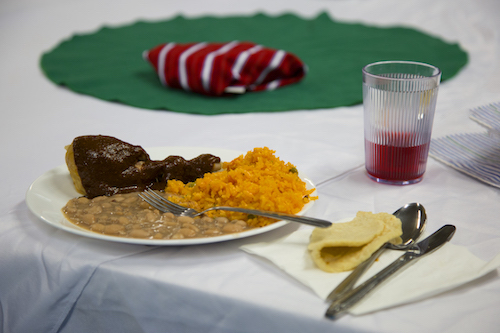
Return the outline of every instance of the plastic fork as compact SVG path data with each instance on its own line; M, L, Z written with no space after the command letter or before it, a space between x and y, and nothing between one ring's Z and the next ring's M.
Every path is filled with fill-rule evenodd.
M214 210L220 210L238 212L261 216L281 220L291 221L323 228L331 226L331 222L325 220L302 216L277 212L273 212L267 211L224 206L215 206L199 212L191 208L185 207L172 202L156 192L150 189L146 189L145 191L139 194L141 198L155 208L163 212L172 212L174 215L195 217L203 214L206 212Z

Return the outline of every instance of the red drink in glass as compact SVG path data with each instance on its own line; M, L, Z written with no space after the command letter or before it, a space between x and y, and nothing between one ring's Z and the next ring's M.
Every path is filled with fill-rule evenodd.
M366 169L370 177L376 181L381 182L399 184L411 184L420 181L425 171L429 147L429 142L422 144L411 144L415 137L415 134L408 134L392 133L381 136L389 139L387 143L381 144L365 140L365 153Z

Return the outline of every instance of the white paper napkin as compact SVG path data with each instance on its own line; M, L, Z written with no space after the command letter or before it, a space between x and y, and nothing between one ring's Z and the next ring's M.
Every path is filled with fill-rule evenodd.
M500 254L488 263L476 257L465 248L448 243L435 252L423 257L399 272L367 296L355 306L348 311L352 314L359 315L428 298L478 278L500 267ZM338 273L326 273L317 268L310 257L307 248L312 229L301 229L281 239L267 243L258 243L242 246L241 249L247 252L267 259L284 271L311 289L324 300L329 294L350 272ZM365 274L360 281L361 282L372 276L404 253L400 251L386 250L381 256Z

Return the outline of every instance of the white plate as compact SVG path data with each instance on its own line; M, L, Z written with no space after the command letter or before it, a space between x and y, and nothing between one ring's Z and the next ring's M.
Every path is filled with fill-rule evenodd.
M45 173L32 183L26 194L26 202L30 210L43 221L54 227L82 236L109 241L134 244L170 246L206 244L243 238L264 233L286 225L288 221L278 221L270 225L261 228L251 229L244 232L213 237L188 239L160 240L140 239L119 237L100 234L78 227L67 220L62 213L61 210L69 200L80 195L75 189L66 165L62 165ZM177 155L189 159L205 153L209 153L220 157L222 161L230 161L244 153L232 150L196 147L160 147L156 148L146 149L152 159L160 160L170 155ZM313 183L305 177L301 176L302 180L306 182L308 188L314 188ZM299 215L303 214L313 205L312 201L303 208Z

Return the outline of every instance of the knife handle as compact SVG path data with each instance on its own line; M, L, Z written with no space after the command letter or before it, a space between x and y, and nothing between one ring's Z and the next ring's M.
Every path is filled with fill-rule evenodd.
M330 302L334 302L342 296L347 292L353 289L354 285L359 279L373 263L381 254L386 248L385 244L375 252L366 260L356 267L327 297L326 300Z
M357 287L345 293L330 305L325 315L331 319L335 319L344 312L355 304L376 287L397 271L417 257L417 256L410 252L406 252L391 264Z

